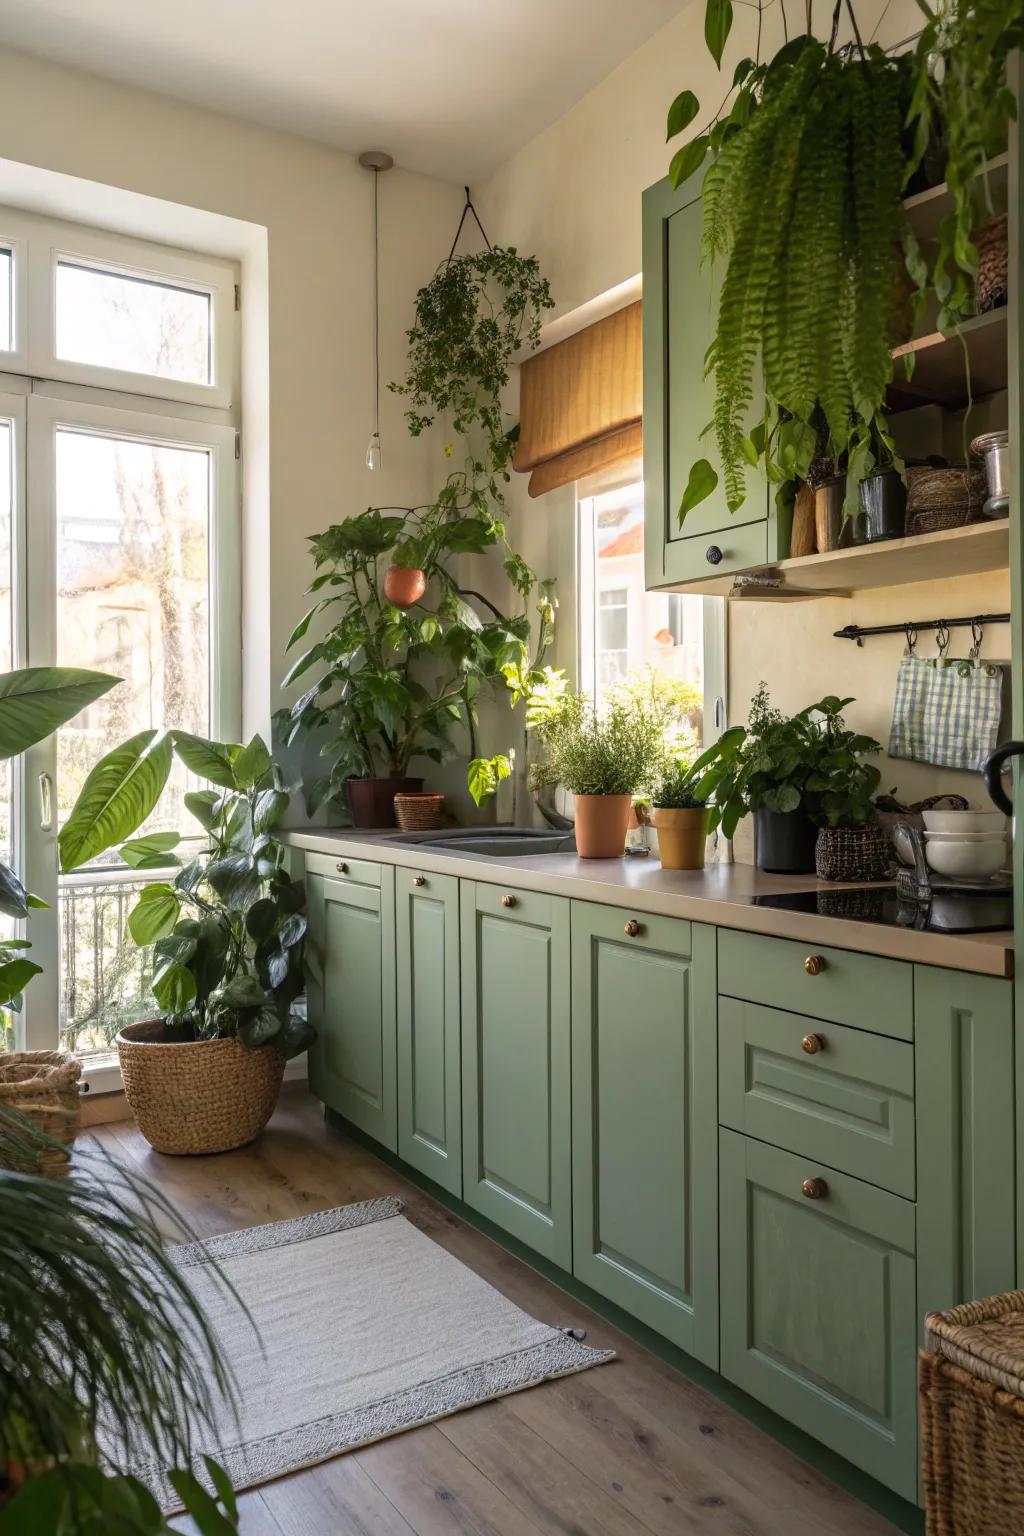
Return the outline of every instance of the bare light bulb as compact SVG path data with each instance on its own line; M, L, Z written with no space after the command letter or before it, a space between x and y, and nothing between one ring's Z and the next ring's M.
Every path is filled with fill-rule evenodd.
M374 431L371 435L367 447L365 461L368 470L375 471L381 469L381 444L378 432Z

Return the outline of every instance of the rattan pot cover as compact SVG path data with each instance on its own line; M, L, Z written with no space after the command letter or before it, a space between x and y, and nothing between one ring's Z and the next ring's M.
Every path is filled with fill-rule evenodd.
M80 1061L71 1054L49 1051L0 1053L0 1103L24 1116L35 1130L68 1148L73 1141L80 1122L79 1096ZM52 1174L66 1171L70 1154L62 1148L48 1147L39 1154L26 1152L26 1161L18 1164L21 1170Z
M126 1098L142 1134L156 1151L176 1155L210 1154L248 1145L264 1129L276 1105L284 1070L284 1058L271 1045L249 1050L235 1038L190 1042L163 1041L163 1022L155 1020L127 1026L116 1039Z
M883 829L875 821L862 826L843 828L822 827L819 832L815 849L815 869L819 879L833 881L867 881L885 878L892 860L892 855Z

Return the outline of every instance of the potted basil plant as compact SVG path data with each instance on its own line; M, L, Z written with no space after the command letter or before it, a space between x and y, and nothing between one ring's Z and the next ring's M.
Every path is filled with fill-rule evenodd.
M174 869L173 877L144 885L127 921L134 942L153 947L156 964L152 991L160 1013L154 1020L128 1026L116 1037L127 1099L147 1140L158 1151L180 1154L222 1151L248 1143L263 1129L275 1107L286 1059L306 1049L313 1030L291 1010L304 985L305 890L286 873L284 849L274 835L291 797L259 735L243 746L207 740L182 731L160 732L149 730L114 749L93 768L58 839L62 870L75 870L119 843L121 860L135 870ZM214 787L185 795L186 806L197 821L202 842L184 865L176 853L179 834L144 830L165 786L173 758Z
M666 770L653 796L654 821L662 867L671 870L698 870L704 866L707 810L704 796L698 787L699 774L695 776L693 767L682 762L674 762Z

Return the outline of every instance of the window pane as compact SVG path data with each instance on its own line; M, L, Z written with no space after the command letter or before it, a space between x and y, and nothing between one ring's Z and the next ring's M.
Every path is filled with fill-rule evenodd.
M0 673L11 671L14 663L12 588L12 534L15 484L14 471L15 432L12 421L0 419ZM10 866L16 866L17 852L14 842L15 817L12 802L14 783L10 762L5 759L0 762L0 860ZM0 1049L13 1049L15 1045L11 1015L5 1010L0 1016ZM0 937L13 938L18 926L13 918L0 914Z
M212 383L211 340L211 302L208 294L145 279L59 260L56 275L56 353L63 360L198 384Z
M12 251L0 248L0 351L11 351L14 347L13 322L13 295L14 265Z
M207 736L211 728L209 547L211 506L209 451L59 427L56 435L58 664L94 667L121 677L122 682L57 733L57 799L59 823L64 822L89 770L110 747L147 728L176 726ZM149 959L124 942L125 920L140 884L138 876L112 879L102 868L124 869L113 851L83 873L60 877L62 1039L82 1051L101 1049L123 1023L153 1011L148 992ZM195 832L182 798L199 783L175 761L168 785L145 828Z
M644 580L644 527L643 486L640 482L580 500L582 531L581 608L583 619L582 685L601 706L615 690L655 695L656 706L665 718L669 744L687 756L695 755L703 737L703 618L701 597L687 594L646 592Z

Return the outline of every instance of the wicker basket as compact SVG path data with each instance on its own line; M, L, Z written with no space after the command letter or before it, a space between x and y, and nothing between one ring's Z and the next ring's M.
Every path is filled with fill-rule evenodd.
M394 796L395 819L399 828L406 831L431 830L442 827L442 816L445 797L443 793L431 792L422 793L399 793Z
M1005 213L988 220L973 232L971 238L978 253L978 265L975 283L975 300L978 313L984 313L1006 304L1008 299L1008 219Z
M79 1084L82 1067L77 1057L61 1052L37 1051L0 1054L0 1103L21 1113L38 1131L69 1149L75 1137L80 1121ZM66 1172L71 1152L53 1147L45 1149L19 1163L20 1168L51 1174Z
M271 1046L248 1049L234 1038L193 1042L164 1042L162 1021L156 1020L127 1026L116 1040L127 1101L142 1133L155 1150L174 1155L206 1154L234 1149L253 1141L266 1125L276 1105L284 1070L284 1057Z
M928 465L909 465L906 470L908 494L907 507L907 534L914 535L963 526L983 516L982 508L987 493L984 474L979 469L956 466L934 468Z
M883 829L874 821L861 826L845 828L821 827L815 846L815 869L819 879L831 881L868 881L886 878L892 859L892 854Z
M919 1356L919 1374L922 1469L928 1536L1019 1536L1024 1524L1024 1294L1020 1290L927 1316L927 1347Z

